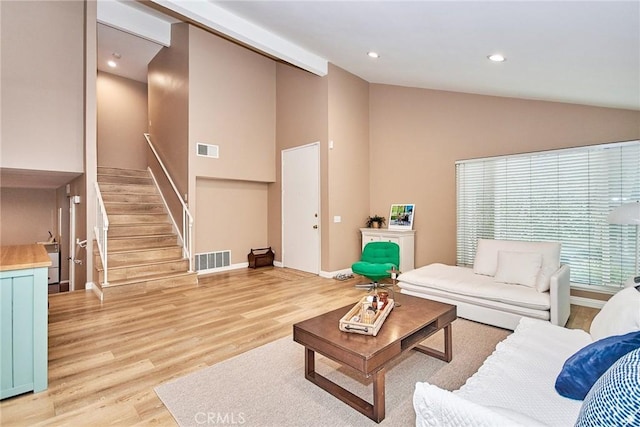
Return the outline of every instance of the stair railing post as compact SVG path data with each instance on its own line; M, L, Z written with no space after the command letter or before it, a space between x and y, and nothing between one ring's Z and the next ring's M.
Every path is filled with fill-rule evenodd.
M108 253L108 223L107 225L103 227L104 241L104 257L103 261L104 277L103 275L104 280L103 284L108 284L108 265L107 267L108 259L107 255Z
M192 236L193 220L189 215L188 220L188 237L189 259L189 271L193 273L193 243Z
M107 243L109 223L105 205L100 190L99 185L96 181L95 185L97 204L98 208L96 212L96 227L94 227L94 231L103 268L103 284L108 284L107 262L108 254Z

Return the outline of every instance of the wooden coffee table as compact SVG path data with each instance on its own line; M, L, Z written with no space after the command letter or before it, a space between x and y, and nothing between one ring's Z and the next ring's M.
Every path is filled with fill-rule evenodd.
M339 331L339 319L352 308L353 304L298 323L293 325L293 340L305 346L305 378L378 423L385 418L385 374L387 365L404 352L414 349L431 356L449 362L452 358L452 342L451 323L457 318L456 306L420 298L402 295L400 307L394 307L376 337ZM315 371L315 356L316 352L343 365L349 366L368 377L373 375L373 403L371 404L323 376ZM444 353L421 345L423 340L444 327Z

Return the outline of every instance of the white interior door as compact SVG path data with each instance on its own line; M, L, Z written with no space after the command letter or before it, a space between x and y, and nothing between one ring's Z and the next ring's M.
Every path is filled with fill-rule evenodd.
M282 151L282 266L316 274L319 274L320 254L320 238L319 203L320 197L319 142Z

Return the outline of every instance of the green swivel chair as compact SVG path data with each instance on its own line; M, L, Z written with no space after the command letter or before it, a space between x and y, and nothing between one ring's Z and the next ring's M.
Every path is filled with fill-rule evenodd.
M364 276L372 282L364 286L358 285L356 287L378 288L378 280L392 276L387 271L395 267L395 269L399 269L399 247L397 243L382 241L374 241L365 245L362 253L361 260L352 264L352 273Z

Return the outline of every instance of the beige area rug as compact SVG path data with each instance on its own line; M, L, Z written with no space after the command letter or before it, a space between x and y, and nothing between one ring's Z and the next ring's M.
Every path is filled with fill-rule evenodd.
M155 391L180 426L216 425L328 427L347 426L376 426L374 422L321 389L304 378L304 347L294 342L290 336L275 341L212 366L156 387ZM397 360L386 372L386 416L380 426L415 426L415 420L412 399L416 382L425 381L450 390L457 389L476 371L498 343L509 335L509 331L457 318L453 325L453 361L448 363L412 351ZM316 370L325 376L368 401L373 401L371 380L316 354ZM442 349L443 336L441 331L424 342L432 347Z

